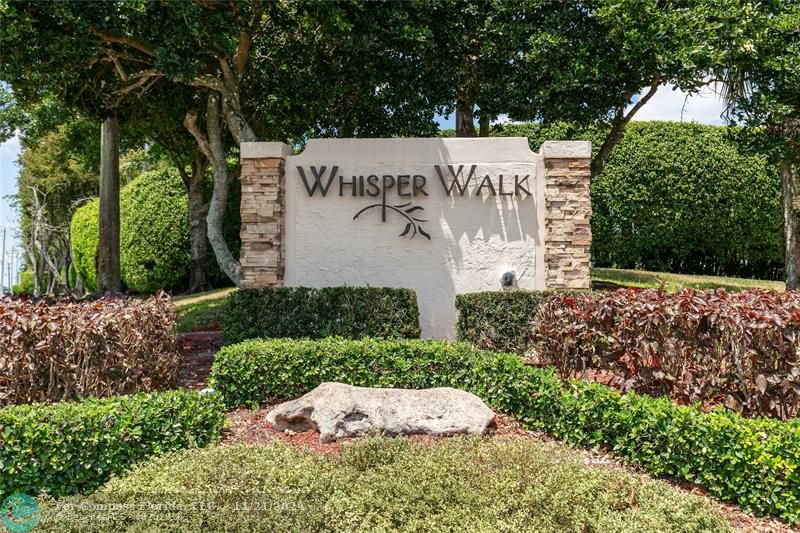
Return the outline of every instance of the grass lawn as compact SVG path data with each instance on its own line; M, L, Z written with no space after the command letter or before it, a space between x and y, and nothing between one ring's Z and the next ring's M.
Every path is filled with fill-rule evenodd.
M786 287L783 281L771 281L740 278L692 275L605 268L592 268L592 280L610 282L625 286L636 287L658 288L663 283L667 290L679 290L684 288L713 289L721 287L730 290L737 291L756 288L769 289L782 291Z
M174 298L177 314L177 327L180 332L198 331L218 327L222 320L223 304L227 295L237 289L229 287L196 294L178 296Z
M370 438L346 443L340 455L300 451L278 440L266 445L215 446L201 450L186 450L150 461L123 477L113 479L90 497L74 496L57 501L42 499L42 518L36 531L388 531L533 531L544 532L589 531L641 532L654 531L730 531L728 523L706 500L614 466L587 465L586 454L538 441L498 437L491 439L454 438L434 443L401 439Z

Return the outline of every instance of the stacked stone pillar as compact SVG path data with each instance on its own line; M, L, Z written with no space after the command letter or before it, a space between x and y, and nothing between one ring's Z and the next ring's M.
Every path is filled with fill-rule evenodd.
M591 210L590 189L591 167L591 144L587 141L549 141L542 145L541 152L544 162L544 243L545 287L549 289L586 289L591 287L590 271L591 253Z
M291 153L290 147L282 143L241 143L241 227L240 231L241 243L240 259L241 263L241 288L257 288L283 286L285 262L284 228L285 212L284 190L285 186L284 171L285 157Z

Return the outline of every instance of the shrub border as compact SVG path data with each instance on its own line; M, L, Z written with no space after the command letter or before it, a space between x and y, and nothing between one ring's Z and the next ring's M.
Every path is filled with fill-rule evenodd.
M720 409L705 413L695 407L674 405L667 399L620 393L603 385L574 381L563 384L552 370L525 366L519 355L479 351L469 344L438 341L361 339L356 341L335 338L318 341L278 339L248 341L224 348L215 358L210 383L222 393L226 406L255 405L274 399L298 396L325 381L337 381L359 386L419 388L453 386L476 394L496 410L514 414L525 426L541 429L569 444L584 447L604 447L617 456L647 469L654 476L668 476L704 486L717 499L736 502L746 511L776 515L792 523L800 523L800 420L782 421L767 418L747 419Z
M0 496L18 491L33 495L40 493L63 495L95 489L114 475L151 456L187 447L201 447L218 440L224 421L223 399L217 394L201 395L196 392L177 390L157 393L143 393L99 399L91 398L81 402L63 402L49 405L41 404L16 405L0 409Z

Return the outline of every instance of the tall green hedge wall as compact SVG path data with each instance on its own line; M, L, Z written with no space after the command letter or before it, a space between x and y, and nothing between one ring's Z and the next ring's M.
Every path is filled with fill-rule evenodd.
M180 290L187 285L191 264L187 194L181 179L175 170L158 170L144 173L122 188L120 195L121 211L120 259L122 281L127 288L136 292L152 292L159 289ZM77 209L73 216L70 229L75 269L88 291L96 290L96 252L98 244L98 227L99 201L95 199ZM233 255L238 256L240 246L239 235L239 211L240 187L237 179L233 181L225 214L223 232ZM230 281L218 267L210 244L208 244L208 277L213 286L230 286Z
M634 122L629 125L623 138L613 151L602 173L592 179L592 206L593 258L597 266L636 268L659 271L781 279L783 271L783 238L780 178L765 153L770 139L749 136L739 129L687 123L661 122ZM494 136L527 136L534 151L547 139L591 139L595 153L604 139L604 128L580 128L562 123L546 127L539 124L510 124L495 128Z

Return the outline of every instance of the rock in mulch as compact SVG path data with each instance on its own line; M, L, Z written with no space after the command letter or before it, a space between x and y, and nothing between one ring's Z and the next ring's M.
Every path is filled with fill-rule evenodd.
M478 397L470 393L452 388L415 389L401 389L356 387L339 383L324 383L302 397L279 405L268 414L267 421L278 430L299 433L312 429L320 431L320 443L328 443L338 439L376 433L391 435L414 435L419 434L432 436L469 435L483 435L495 427L494 412Z

